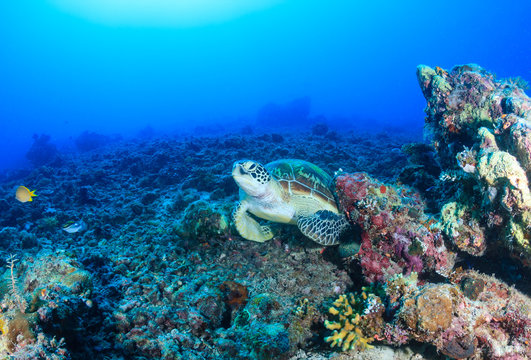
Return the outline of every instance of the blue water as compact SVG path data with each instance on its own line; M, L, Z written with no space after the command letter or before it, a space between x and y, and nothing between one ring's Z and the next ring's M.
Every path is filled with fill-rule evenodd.
M50 134L52 143L67 149L83 131L130 136L149 125L161 135L192 131L196 126L217 124L217 128L230 131L249 125L256 127L257 113L267 103L283 104L304 97L309 100L311 116L324 115L330 124L337 127L364 124L377 130L393 127L421 133L425 103L415 78L415 66L421 63L449 68L457 64L475 62L501 77L518 76L531 81L530 28L531 1L331 1L295 0L257 2L256 6L247 8L242 0L224 6L213 0L199 1L193 8L184 1L176 1L177 5L164 8L164 0L126 2L118 0L94 1L94 6L82 7L77 0L19 0L0 2L0 168L29 167L25 155L32 143L33 134ZM146 9L144 2L153 4Z

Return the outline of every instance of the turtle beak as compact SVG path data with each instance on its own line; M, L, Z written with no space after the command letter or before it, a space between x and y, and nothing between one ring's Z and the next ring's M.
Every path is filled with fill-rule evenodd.
M243 167L244 161L238 161L233 164L232 174L233 178L241 189L247 190L251 189L254 185L253 179L246 170L244 166Z
M245 160L240 160L235 162L234 163L232 173L233 176L242 176L249 175L249 172L247 171L245 166L242 166L247 162L249 161Z
M247 194L251 196L260 196L264 191L264 186L257 181L255 177L251 176L251 174L246 170L248 166L245 166L248 160L241 160L235 162L233 166L232 173L233 178L241 190Z
M236 162L233 164L232 175L233 177L242 175L245 173L242 167L240 162Z

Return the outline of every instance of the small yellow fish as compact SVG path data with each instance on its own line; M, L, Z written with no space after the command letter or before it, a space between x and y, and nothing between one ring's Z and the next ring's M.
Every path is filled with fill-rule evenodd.
M24 186L19 186L16 191L16 199L21 202L29 202L33 201L33 197L38 196L34 194L35 190L31 191L27 188Z

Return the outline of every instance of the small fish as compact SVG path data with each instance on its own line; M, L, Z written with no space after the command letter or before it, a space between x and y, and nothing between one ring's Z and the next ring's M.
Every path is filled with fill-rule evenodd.
M85 221L81 220L76 222L72 221L68 221L64 226L63 224L63 230L68 233L73 234L71 233L76 233L80 231L86 230L86 226Z
M21 202L30 202L34 200L32 198L38 196L35 194L35 190L31 191L26 187L24 186L19 186L16 191L16 199Z

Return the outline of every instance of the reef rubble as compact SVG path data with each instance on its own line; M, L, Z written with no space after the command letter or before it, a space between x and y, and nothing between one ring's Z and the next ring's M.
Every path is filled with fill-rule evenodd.
M16 359L237 359L279 360L426 359L531 359L530 216L529 176L531 172L530 103L520 79L499 80L477 65L463 65L449 71L419 65L418 80L426 100L427 141L381 133L332 132L324 125L299 133L252 134L248 132L217 137L156 138L114 141L67 156L53 150L59 160L7 178L0 183L0 257L6 266L0 282L0 354ZM352 225L339 246L323 248L305 238L293 225L271 224L276 237L263 244L239 238L230 215L237 200L237 187L229 173L234 159L251 158L265 163L282 158L302 158L335 175L333 185L339 206ZM21 184L37 190L34 202L18 203L13 192ZM75 221L86 225L68 233L65 229Z
M12 272L6 268L0 288L2 316L6 325L0 337L1 353L20 359L40 356L44 359L111 359L115 358L160 359L228 359L269 358L288 359L302 348L315 353L321 346L327 354L333 354L323 342L326 311L323 304L354 286L348 274L323 256L319 247L305 239L294 227L275 225L276 238L265 244L246 241L238 237L230 216L237 199L237 188L229 173L234 158L252 157L264 161L282 156L309 159L333 174L342 165L349 169L369 172L391 181L400 171L388 165L394 163L405 165L408 160L399 149L412 138L392 138L385 134L366 134L344 133L331 139L321 132L317 134L234 134L223 137L157 138L147 140L118 142L63 158L59 164L37 167L27 175L0 183L0 258L5 262L11 253L17 257ZM21 181L37 191L38 196L32 203L18 203L12 192ZM86 223L86 229L71 233L64 231L63 226L79 219ZM23 307L24 313L18 303L32 304ZM11 291L13 282L17 291Z

